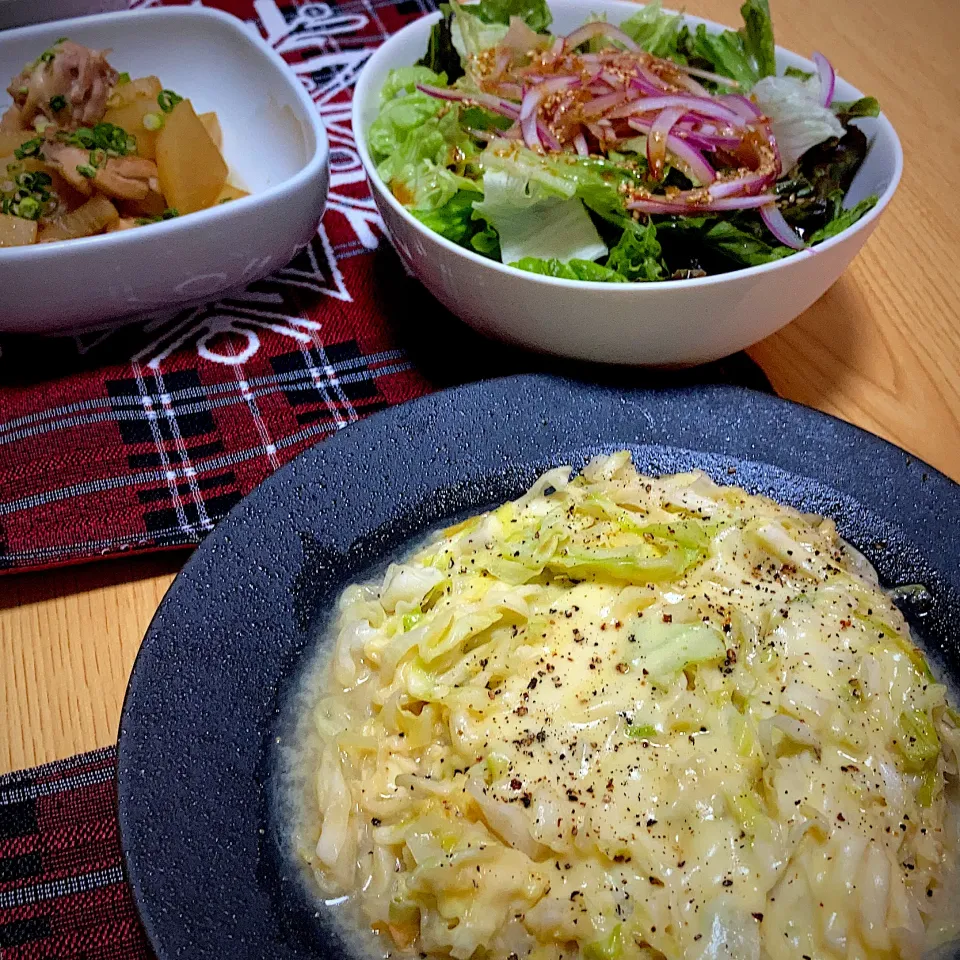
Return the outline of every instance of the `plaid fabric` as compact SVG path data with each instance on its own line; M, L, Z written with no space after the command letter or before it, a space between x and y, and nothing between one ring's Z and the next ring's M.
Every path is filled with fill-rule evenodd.
M131 894L123 876L116 809L116 749L111 747L20 773L0 777L0 959L5 960L35 960L53 958L65 960L150 960L152 954L134 908Z

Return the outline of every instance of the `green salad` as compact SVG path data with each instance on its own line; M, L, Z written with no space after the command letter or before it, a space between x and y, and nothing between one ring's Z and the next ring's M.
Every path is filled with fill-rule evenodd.
M835 71L824 55L814 53L815 73L790 69L778 77L768 0L745 0L742 29L712 34L651 2L618 26L597 15L566 36L551 33L552 16L545 0L483 0L465 5L452 0L432 30L424 56L417 64L391 71L380 95L380 112L369 131L369 147L379 175L399 202L433 231L470 250L516 268L565 279L624 283L688 279L768 263L812 248L856 223L878 200L873 195L848 208L843 202L869 144L856 119L880 114L878 102L869 96L850 103L834 99Z

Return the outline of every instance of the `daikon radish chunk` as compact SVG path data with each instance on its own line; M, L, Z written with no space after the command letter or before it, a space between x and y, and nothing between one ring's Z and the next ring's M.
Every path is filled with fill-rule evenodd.
M226 181L228 170L219 150L189 100L181 100L169 113L156 145L160 187L170 207L176 208L183 215L207 208L215 203Z
M36 221L30 220L15 216L0 214L0 248L31 245L37 242L38 226Z
M140 99L152 101L159 111L157 99L163 89L159 79L155 75L132 80L128 83L115 86L107 103L109 109L118 108Z
M108 109L103 118L103 122L116 125L135 137L137 144L136 155L148 159L154 159L156 155L156 140L165 122L165 116L155 99L139 98L121 106Z
M119 219L118 211L108 199L101 194L95 194L92 198L75 210L44 226L39 232L38 243L74 239L94 235L116 224Z
M249 196L249 192L227 183L224 186L217 198L215 203L219 204Z
M218 149L222 151L223 142L221 126L216 112L208 112L198 115L201 121Z

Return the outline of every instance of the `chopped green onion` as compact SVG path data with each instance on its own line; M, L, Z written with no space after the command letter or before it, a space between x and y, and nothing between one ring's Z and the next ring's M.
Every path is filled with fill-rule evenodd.
M181 216L177 208L169 207L171 208L167 208L163 211L162 218L164 220L172 219Z
M18 160L22 160L28 157L41 157L41 149L43 142L41 138L37 137L26 141L18 148L14 149L14 155Z
M89 155L90 165L94 167L99 167L104 166L107 160L107 152L101 148L97 148L92 150Z
M61 137L63 142L89 150L101 149L111 156L125 156L136 150L136 138L119 126L108 123L98 123L92 128L83 127Z
M161 91L157 98L158 103L164 113L170 113L178 103L182 102L183 98L174 92L166 89Z
M42 136L47 127L52 125L51 123L46 117L39 113L33 122L33 126L37 133Z
M144 115L142 123L145 129L152 132L160 130L164 125L165 121L162 113L149 113Z
M59 51L56 49L70 38L65 37L61 37L56 40L54 44L40 55L34 63L34 67L42 63L46 64L51 62Z
M39 202L31 196L27 196L19 201L17 208L17 214L23 218L33 220L39 218L41 211L41 206Z
M56 95L50 99L49 104L50 110L55 113L59 112L67 106L67 102L65 97L61 95Z
M86 178L91 179L95 178L97 172L95 168L87 164L77 165L76 169L80 174Z
M120 73L116 82L116 86L121 86L131 83L131 78L129 72L123 71L125 72Z
M179 211L175 208L166 208L160 216L143 217L135 219L135 224L139 226L151 225L175 218L180 216Z

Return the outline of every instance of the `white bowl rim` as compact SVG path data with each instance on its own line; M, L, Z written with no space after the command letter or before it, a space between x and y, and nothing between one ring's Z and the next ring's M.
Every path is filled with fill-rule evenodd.
M329 154L329 141L315 105L296 76L292 75L288 63L254 31L246 29L244 22L237 17L219 9L203 6L172 6L135 11L125 10L29 25L3 32L3 40L88 25L109 25L123 18L135 17L139 20L182 19L207 19L220 21L245 39L262 54L278 66L310 120L315 146L313 155L298 173L260 192L230 202L150 225L149 237L162 237L209 224L232 215L235 211L270 202L277 197L298 189L321 174ZM66 251L79 251L94 248L107 250L130 241L129 230L87 237L14 247L0 248L0 261L14 261Z
M368 151L366 132L361 129L360 112L366 94L373 65L390 59L389 54L406 32L440 20L441 14L436 12L417 19L400 29L377 48L364 66L355 88L352 104L352 127L357 148L371 185L381 193L394 210L420 233L452 252L501 273L520 275L540 283L593 290L603 290L618 296L635 295L638 290L650 291L663 289L664 283L610 283L602 281L571 280L525 271L491 259L451 241L426 227L398 201L380 178ZM795 262L795 256L814 256L829 249L863 229L877 219L890 202L899 184L903 169L903 153L898 134L883 111L876 120L892 140L894 159L894 174L873 208L858 221L835 236L817 245L812 251L782 258L766 264L738 268L722 274L668 281L667 288L716 285L784 268ZM715 21L664 8L665 13L680 13L687 23L705 25L718 31L732 29ZM818 70L812 61L778 45L776 49L802 61L808 71L814 73ZM630 0L607 0L627 10L639 8ZM860 98L865 95L857 88L852 87Z

